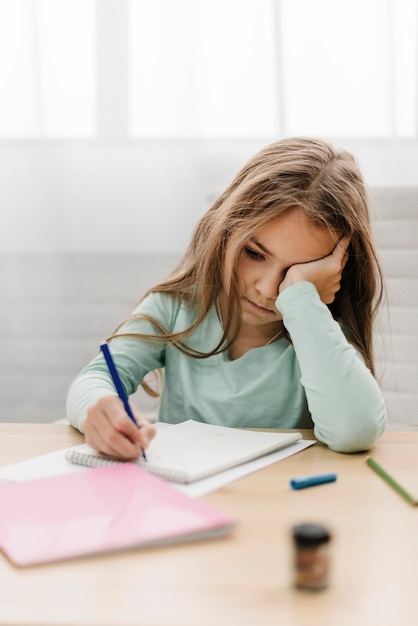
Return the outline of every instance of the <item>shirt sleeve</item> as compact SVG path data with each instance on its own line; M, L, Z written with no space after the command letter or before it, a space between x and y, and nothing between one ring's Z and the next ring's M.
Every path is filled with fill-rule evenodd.
M154 370L164 367L165 359L165 343L143 340L133 337L120 337L114 339L109 343L112 356L128 397L135 392L146 374ZM68 391L66 404L67 418L74 427L83 432L83 425L87 415L88 408L102 397L111 394L117 394L103 356L100 352L79 374L71 384ZM133 311L133 318L127 322L118 330L118 334L125 333L158 334L158 330L150 321L134 318L138 314L146 314L162 324L168 331L173 326L176 308L174 297L157 293L152 293Z
M290 286L279 295L276 302L277 307L282 314L284 324L291 338L297 358L301 374L301 383L305 390L308 406L314 425L315 436L333 450L341 452L354 452L370 449L384 430L386 421L386 409L381 391L374 377L355 348L348 342L339 325L333 318L327 306L322 302L314 285L308 282L302 282Z

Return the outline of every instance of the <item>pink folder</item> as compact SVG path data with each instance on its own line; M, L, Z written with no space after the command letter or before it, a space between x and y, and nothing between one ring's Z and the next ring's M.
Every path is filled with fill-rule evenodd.
M24 566L65 559L96 553L138 547L153 546L188 540L223 536L234 528L233 520L200 501L189 497L132 463L93 468L73 474L19 483L0 484L0 547L14 564Z

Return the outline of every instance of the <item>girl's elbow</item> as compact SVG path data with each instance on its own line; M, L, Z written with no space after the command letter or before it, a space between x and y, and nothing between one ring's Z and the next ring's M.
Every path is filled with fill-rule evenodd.
M346 429L337 429L328 433L325 437L319 432L314 431L318 439L324 443L331 449L337 452L348 453L364 452L370 450L376 443L384 431L386 423L386 411L384 407L379 414L374 420L370 420L370 416L366 416L362 419L356 420L356 425L349 421Z

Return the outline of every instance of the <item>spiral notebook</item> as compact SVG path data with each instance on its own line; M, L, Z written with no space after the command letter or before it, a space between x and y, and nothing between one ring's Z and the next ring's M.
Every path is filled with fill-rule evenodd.
M233 519L201 501L190 498L159 478L130 463L111 467L102 467L62 476L56 476L25 482L0 484L0 498L2 509L0 520L0 547L12 563L21 566L28 566L110 551L157 546L186 541L216 538L229 534L236 526Z
M191 420L187 421L158 430L155 438L146 451L147 461L141 458L134 463L150 472L170 481L187 484L215 474L263 456L299 441L301 437L300 433L285 433L245 430L202 423ZM73 463L92 467L122 463L118 459L100 454L95 451L86 444L68 450L65 457Z

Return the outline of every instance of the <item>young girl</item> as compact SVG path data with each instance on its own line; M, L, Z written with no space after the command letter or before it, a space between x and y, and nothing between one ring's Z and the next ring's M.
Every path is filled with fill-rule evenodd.
M164 380L158 419L174 424L189 419L235 427L313 429L317 438L335 451L352 452L369 449L384 430L386 415L383 397L373 375L372 328L376 309L382 298L382 275L371 238L366 191L354 157L316 139L294 138L278 141L259 152L245 166L199 222L191 242L178 268L165 280L149 291L128 321L119 327L111 339L110 349L128 395L133 394L148 372L164 368ZM99 355L81 372L70 387L66 406L70 423L84 433L87 442L98 451L122 458L137 458L155 435L155 428L144 419L137 407L131 406L141 428L137 428L128 417L111 381L103 356Z

